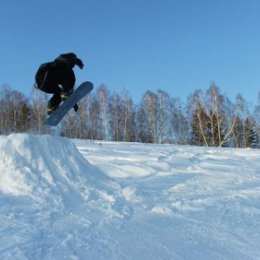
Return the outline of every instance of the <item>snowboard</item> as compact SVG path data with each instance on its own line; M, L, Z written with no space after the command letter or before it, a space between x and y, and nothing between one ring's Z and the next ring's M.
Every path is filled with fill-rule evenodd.
M44 125L51 126L56 126L68 112L72 107L76 104L85 96L89 93L90 93L93 88L93 84L91 82L87 81L81 84L54 112L45 120Z

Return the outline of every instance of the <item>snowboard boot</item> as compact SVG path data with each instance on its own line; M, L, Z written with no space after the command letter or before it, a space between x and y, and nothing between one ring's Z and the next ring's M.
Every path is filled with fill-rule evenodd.
M64 101L73 93L73 89L72 89L66 92L64 91L61 92L61 100Z
M47 112L48 115L51 115L58 107L59 106L55 106L51 105L50 101L48 101Z

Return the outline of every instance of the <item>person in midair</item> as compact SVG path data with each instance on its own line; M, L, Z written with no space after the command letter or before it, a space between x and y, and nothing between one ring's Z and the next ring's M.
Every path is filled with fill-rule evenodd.
M35 76L36 84L36 88L40 90L49 94L53 94L53 95L48 102L47 113L50 115L53 111L57 109L60 103L68 98L68 96L72 94L76 79L73 69L76 64L80 69L83 69L84 65L81 59L80 59L73 53L66 53L60 55L53 61L41 64L37 71ZM77 103L74 107L76 113L78 109Z

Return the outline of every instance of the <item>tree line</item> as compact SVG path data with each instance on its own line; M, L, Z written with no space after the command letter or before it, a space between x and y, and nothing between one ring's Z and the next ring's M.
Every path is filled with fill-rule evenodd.
M125 90L120 93L110 92L106 85L102 84L94 90L80 102L77 114L72 110L68 113L55 130L59 135L71 138L133 142L187 144L205 146L246 148L244 147L260 148L260 92L259 96L259 104L250 109L245 99L239 93L234 103L225 95L213 81L206 91L196 90L187 99L185 104L181 102L179 98L171 96L163 90L153 92L149 90L145 92L139 104L135 104L132 99ZM2 85L0 92L0 135L22 132L45 134L51 133L54 129L41 125L46 115L46 108L47 100L51 97L33 88L30 98L6 85Z

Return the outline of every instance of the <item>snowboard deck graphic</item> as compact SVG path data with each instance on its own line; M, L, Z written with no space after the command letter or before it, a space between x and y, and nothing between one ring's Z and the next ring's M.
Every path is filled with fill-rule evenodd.
M81 84L54 112L45 120L44 125L52 126L56 126L68 112L72 107L76 104L84 97L89 93L90 93L93 88L93 84L91 82L87 81Z

